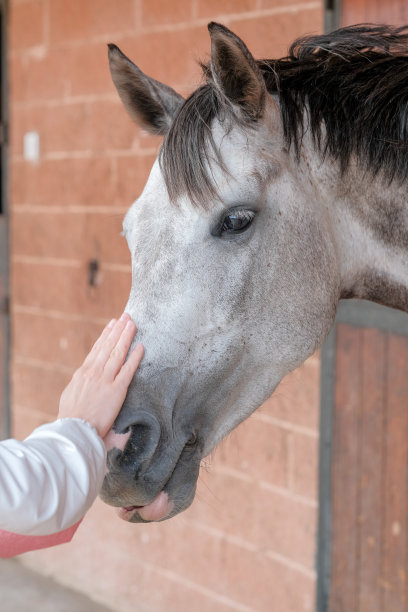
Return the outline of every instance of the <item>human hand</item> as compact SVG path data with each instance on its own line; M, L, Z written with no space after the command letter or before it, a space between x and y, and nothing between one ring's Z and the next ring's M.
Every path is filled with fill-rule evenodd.
M58 418L80 418L90 423L102 438L106 435L111 428L118 414L123 403L130 383L142 358L144 350L142 344L137 343L125 363L125 359L136 331L136 326L128 314L124 313L118 321L114 319L107 325L89 353L81 367L74 374L72 379L61 395Z

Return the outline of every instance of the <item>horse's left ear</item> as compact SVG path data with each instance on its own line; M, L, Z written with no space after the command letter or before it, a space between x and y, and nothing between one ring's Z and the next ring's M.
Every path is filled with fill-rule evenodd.
M184 99L170 87L146 75L114 44L109 44L109 61L112 78L121 99L131 118L141 127L154 134L165 135L169 129L175 115Z
M212 22L208 27L211 38L211 71L215 84L232 103L238 105L250 119L255 120L260 118L264 109L267 90L263 76L255 60L243 41L223 25Z

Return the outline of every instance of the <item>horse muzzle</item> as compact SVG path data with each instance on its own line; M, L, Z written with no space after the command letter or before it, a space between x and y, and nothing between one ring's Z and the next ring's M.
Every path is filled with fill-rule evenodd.
M108 450L107 461L107 472L100 494L102 501L118 508L119 517L130 522L144 522L161 521L171 517L188 507L194 498L201 456L197 445L192 445L190 440L171 439L169 434L163 431L155 416L145 411L139 411L135 422L122 433L111 430L104 440Z

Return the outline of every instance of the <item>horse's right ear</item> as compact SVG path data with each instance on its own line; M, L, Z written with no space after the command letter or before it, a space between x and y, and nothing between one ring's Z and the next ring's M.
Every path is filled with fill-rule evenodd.
M115 44L109 44L109 62L112 78L121 99L131 118L141 127L145 128L149 133L162 135L167 134L175 114L184 100L184 99L171 88L146 75L128 58L122 52Z

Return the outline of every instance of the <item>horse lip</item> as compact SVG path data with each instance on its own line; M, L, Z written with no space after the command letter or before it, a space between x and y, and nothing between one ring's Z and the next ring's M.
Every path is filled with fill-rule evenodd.
M169 498L167 492L162 491L148 504L141 506L134 505L120 508L117 511L120 518L127 521L131 521L135 514L138 513L141 519L146 522L153 522L162 520L170 515L174 508L174 503Z
M141 508L145 506L139 505L141 506L135 505L131 505L133 506L123 507L124 510L128 512L134 510L140 509Z
M138 508L141 508L141 506L131 506L127 507L124 507L116 508L116 512L119 518L126 521L130 522L132 518L137 511Z

